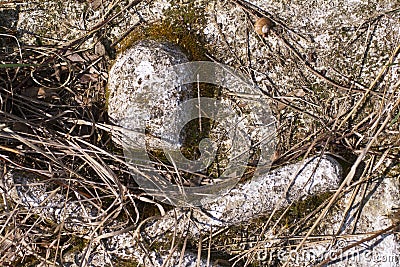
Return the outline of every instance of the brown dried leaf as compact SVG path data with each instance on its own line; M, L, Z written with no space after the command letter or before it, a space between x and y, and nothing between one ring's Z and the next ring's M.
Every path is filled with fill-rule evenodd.
M287 94L286 97L304 97L305 95L305 91L302 89L295 89ZM278 103L277 109L278 108L279 112L280 111L286 107L286 105L282 103ZM291 102L294 99L287 98L286 100Z
M88 74L83 74L80 79L80 82L83 84L91 82L93 82L97 81L98 75L99 74L94 73L90 73Z

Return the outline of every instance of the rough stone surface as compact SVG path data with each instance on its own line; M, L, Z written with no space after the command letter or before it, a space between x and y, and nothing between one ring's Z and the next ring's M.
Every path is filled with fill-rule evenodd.
M351 245L363 239L367 238L373 234L390 226L394 223L398 223L399 219L391 216L400 205L400 178L398 174L394 176L382 176L368 184L364 184L358 188L366 193L364 195L358 194L352 203L351 199L352 194L348 193L342 198L332 212L324 221L319 228L322 235L339 236L333 246L327 242L309 247L307 246L298 253L298 255L313 255L317 259L324 259L328 257L329 253L343 250L342 254L337 262L330 265L336 267L342 267L349 266L353 267L376 266L394 267L400 265L400 236L391 232L384 233L373 240L365 242L361 245L345 251L346 246ZM307 266L311 263L308 259L299 257L300 266ZM344 213L348 207L349 209L348 213Z
M9 20L8 26L13 30L17 30L20 36L20 41L29 45L33 45L37 43L50 44L59 44L74 40L82 37L104 19L106 15L110 15L117 10L121 10L130 1L122 1L114 5L104 2L96 5L100 1L83 1L69 0L65 1L55 0L31 2L23 2L19 3L11 1L1 6L0 10L5 10L5 15L9 15L9 10L16 11L9 16ZM119 20L118 27L114 27L107 35L110 39L118 38L128 29L139 22L139 17L133 12L124 12L123 19ZM169 5L155 3L155 6L161 10L165 9ZM149 12L147 8L139 7L137 12L145 14ZM93 40L92 38L87 41L87 47L93 46ZM151 14L156 17L156 12Z
M271 13L278 25L274 30L280 35L282 28L289 29L283 36L310 62L312 67L343 84L349 84L348 76L356 82L354 88L363 89L371 83L399 40L399 13L389 12L398 7L398 1L382 1L374 3L366 0L320 2L322 1L263 1L253 0L249 2ZM262 88L274 93L276 97L284 98L297 90L303 90L302 94L293 100L299 108L306 101L314 108L317 114L324 114L325 105L321 98L335 106L349 106L350 104L337 93L341 91L334 87L325 91L325 80L312 75L299 63L276 35L271 34L262 40L252 30L252 18L231 1L211 1L203 4L206 8L206 25L195 26L205 39L211 54L221 62L237 68L249 75L253 75L256 83ZM19 17L18 24L11 20L6 21L8 27L17 29L22 35L22 40L28 44L33 44L38 41L48 44L59 43L80 37L108 12L111 5L101 5L97 10L88 4L75 1L46 1L17 4L21 7L18 12L11 12L12 17ZM398 171L394 176L384 176L380 182L366 185L367 201L356 199L351 208L352 215L347 217L344 213L351 196L347 194L337 206L337 210L326 219L321 234L351 234L352 224L361 204L363 208L355 232L364 238L366 233L382 229L392 222L384 216L395 207L399 207ZM150 23L164 17L163 12L172 4L166 1L153 1L150 5L142 6L131 12L126 12L117 27L113 28L105 35L114 41L141 18ZM40 187L32 187L32 191L23 193L24 186L15 186L20 192L14 190L14 200L36 210L39 203L49 196L48 190ZM398 238L393 234L381 237L381 242L374 240L368 244L374 249L399 255ZM398 65L391 67L385 78L388 93L397 89L400 73ZM87 253L89 261L96 258L101 260L91 266L102 266L110 261L103 255L109 255L99 246L94 245ZM338 262L336 266L397 266L397 263L363 261L356 263L348 262ZM299 132L307 132L314 118L301 115L296 126ZM59 221L48 206L43 209L46 218ZM286 118L295 117L292 111L285 109L280 112ZM131 248L125 254L140 257L139 251ZM318 253L327 251L327 246L313 245ZM73 255L71 262L76 261L76 266L80 266L80 258ZM132 236L129 232L125 241L118 241L128 243L132 241ZM150 258L158 260L160 256L152 252ZM360 237L350 237L346 242L351 243ZM345 219L344 230L339 229L340 222ZM85 5L89 15L84 15ZM121 244L120 249L124 250L125 246ZM44 38L36 38L37 34Z
M389 12L398 8L398 2L392 1L373 3L364 0L347 2L343 1L332 1L323 4L319 1L306 2L302 1L272 1L255 0L247 2L268 12L276 22L275 31L282 37L288 40L315 69L326 72L327 76L346 84L346 77L353 77L357 82L368 86L373 80L398 42L399 34L398 16ZM278 87L281 94L301 87L299 74L300 68L291 65L296 64L280 38L273 34L267 36L264 44L252 29L251 22L242 8L230 1L211 2L207 6L207 25L203 30L209 48L222 62L237 65L251 65L247 71L254 69L255 80L260 82L263 87L268 88L272 86ZM357 26L362 31L373 31L372 42L369 47L365 39L357 38ZM399 80L394 67L392 76L393 81ZM287 34L280 33L283 26L287 30ZM316 78L316 82L324 84L324 80ZM306 79L315 79L308 75ZM367 58L363 59L365 51ZM249 35L245 32L250 30Z
M109 96L108 103L108 113L111 119L118 125L127 130L126 134L131 141L125 141L132 145L142 146L145 142L144 136L145 130L148 130L147 141L150 148L160 148L163 146L154 139L156 138L163 138L170 141L173 146L180 144L179 140L174 140L168 133L170 129L166 128L166 116L174 112L179 112L180 109L179 104L190 96L190 85L181 85L179 74L172 69L172 66L188 62L187 57L175 46L169 43L160 43L155 41L147 40L135 44L130 48L123 52L117 59L110 72L108 87Z
M92 241L87 253L67 256L66 261L79 263L84 259L96 266L95 262L106 262L110 260L110 255L131 259L148 264L152 262L157 266L161 266L168 256L166 252L160 253L142 251L137 242L168 242L168 236L174 232L185 233L195 240L201 235L207 235L212 226L214 231L224 227L249 221L266 212L271 212L274 208L281 209L291 203L302 199L308 196L336 189L340 183L341 175L341 167L332 157L315 157L293 165L289 165L241 185L228 193L217 198L200 209L175 209L160 219L144 225L140 233L141 239L130 233L115 234L104 240L108 244L104 246L99 240ZM6 184L3 188L7 188L6 193L15 201L21 205L31 208L33 212L58 223L62 222L83 234L89 229L89 223L97 220L90 220L90 211L93 207L79 205L79 202L70 202L65 194L52 192L50 187L44 183L34 185L36 179L17 172L14 176L11 172L7 175ZM188 252L183 259L185 266L195 266L197 257ZM177 251L172 258L176 265L179 261L180 255ZM189 221L197 221L196 227L189 227ZM102 234L106 234L111 230L105 229ZM201 266L206 266L206 262L202 261ZM85 213L88 217L81 216ZM144 255L148 255L147 259Z
M215 172L223 173L208 183L214 184L227 178L238 177L232 184L233 187L244 172L253 146L261 149L259 164L263 165L264 172L268 171L270 159L275 147L275 135L274 118L269 111L268 103L250 82L245 82L243 78L222 66L208 62L199 62L194 65L185 64L183 68L175 69L178 64L186 63L187 59L177 48L170 44L149 40L138 42L121 54L117 59L110 72L108 87L109 96L108 103L108 112L111 119L118 125L127 130L122 133L126 136L122 140L128 160L132 158L136 160L140 157L140 152L145 153L152 149L172 149L168 156L175 155L170 162L175 165L177 169L193 173L199 170L205 170L212 161ZM216 155L218 149L218 156L217 160L212 156L191 161L171 152L178 151L183 139L177 138L185 123L201 117L206 117L213 120L208 140L216 144L209 154ZM188 97L196 94L191 85L197 78L200 82L218 85L222 96L217 100L218 106L213 100L202 98L188 104ZM194 138L197 133L189 128L186 139ZM173 198L172 191L166 188L160 191L172 193L166 193L166 198ZM142 188L150 194L153 188L146 188L141 184ZM194 194L189 189L185 189L189 197ZM172 114L178 114L181 118L175 119ZM197 162L201 162L200 167L194 167ZM240 94L249 96L241 99ZM199 111L195 111L196 106L200 107ZM197 201L195 205L205 203ZM182 131L184 137L186 133Z
M90 224L106 214L102 210L88 202L84 201L72 192L68 192L79 198L72 201L71 196L67 195L67 189L63 190L59 188L55 190L45 182L39 178L21 171L14 172L8 172L0 183L3 189L5 194L9 195L16 203L30 209L34 214L38 215L43 219L51 221L57 224L63 223L66 230L75 232L83 235L89 233L91 229Z
M213 232L221 228L250 221L263 213L271 212L275 208L280 209L286 207L291 203L312 195L336 189L340 183L341 175L341 167L332 157L315 158L308 159L301 163L289 165L241 185L204 206L200 209L189 210L185 209L176 209L170 212L162 218L149 223L142 228L141 233L143 240L150 243L155 242L167 242L174 231L190 236L192 240L196 240L201 236L207 236L212 226ZM129 235L113 236L109 241L115 249L110 252L124 258L132 256L135 249L132 245L134 238ZM291 185L287 192L285 190L290 183ZM190 222L195 222L195 226L191 226Z

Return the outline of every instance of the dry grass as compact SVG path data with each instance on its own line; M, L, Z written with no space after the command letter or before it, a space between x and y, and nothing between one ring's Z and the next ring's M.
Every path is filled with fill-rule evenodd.
M133 187L129 176L130 168L125 162L122 151L111 142L113 126L108 123L106 104L105 89L110 58L99 32L124 10L118 12L114 10L111 14L84 36L76 40L54 46L27 46L19 43L18 39L9 34L0 34L8 53L1 54L0 91L1 95L0 138L0 155L2 187L2 201L0 217L1 227L0 253L2 266L28 266L46 263L53 265L62 265L62 255L73 250L79 251L117 217L120 224L138 223L142 207L138 200L140 193ZM82 204L89 203L96 208L95 216L86 214L79 215L83 228L90 231L84 234L66 227L66 222L52 222L38 210L28 209L9 197L6 179L9 172L28 174L36 177L38 183L27 186L35 190L38 185L50 185L46 190L65 195L64 204L72 200ZM82 45L88 37L93 37L97 40L93 47L83 48ZM94 46L102 48L102 53L95 52ZM139 2L134 0L127 8ZM45 206L50 204L45 200L41 203Z

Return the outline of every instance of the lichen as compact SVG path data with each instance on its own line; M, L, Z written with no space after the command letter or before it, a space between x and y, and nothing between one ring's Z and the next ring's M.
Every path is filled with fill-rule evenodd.
M214 237L213 240L213 246L220 248L223 251L230 254L236 254L236 252L242 252L243 249L253 247L257 241L261 241L268 237L269 232L263 230L267 221L269 220L269 215L266 214L252 220L247 224L230 227L229 229L221 234ZM295 224L307 216L311 212L317 208L333 194L329 192L314 195L302 200L293 203L287 210L285 209L278 210L273 216L269 225L277 224L276 229L283 231L291 229L298 224Z
M188 57L189 61L201 61L208 60L206 55L207 51L199 33L205 26L204 8L197 5L196 3L191 2L186 4L175 4L169 7L164 13L165 17L163 20L140 26L125 37L117 46L117 52L122 53L139 41L148 39L163 42L168 42L177 45ZM202 119L202 130L200 133L197 120L190 122L184 129L185 134L181 150L182 154L189 159L196 159L199 155L199 142L204 138L208 138L211 125L211 121L207 119ZM199 92L201 97L215 97L217 93L216 87L212 85L203 83L198 83ZM163 151L153 150L150 153L154 160L164 163L169 163ZM108 98L110 93L108 88L106 88L106 103L108 103Z

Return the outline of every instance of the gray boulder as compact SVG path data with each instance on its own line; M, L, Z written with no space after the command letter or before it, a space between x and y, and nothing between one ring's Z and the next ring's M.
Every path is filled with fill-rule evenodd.
M129 146L138 146L138 149L144 149L146 141L151 148L160 148L161 144L156 140L162 138L169 140L177 146L178 140L172 140L173 136L168 136L169 129L165 127L167 115L177 111L181 102L189 97L190 90L190 86L186 85L181 85L179 73L175 72L172 66L183 63L188 62L186 55L180 51L180 49L170 43L145 40L137 43L119 55L110 71L108 86L108 112L109 116L112 121L126 130L123 134L125 135L124 143L129 143ZM147 129L148 133L145 138L144 134Z

